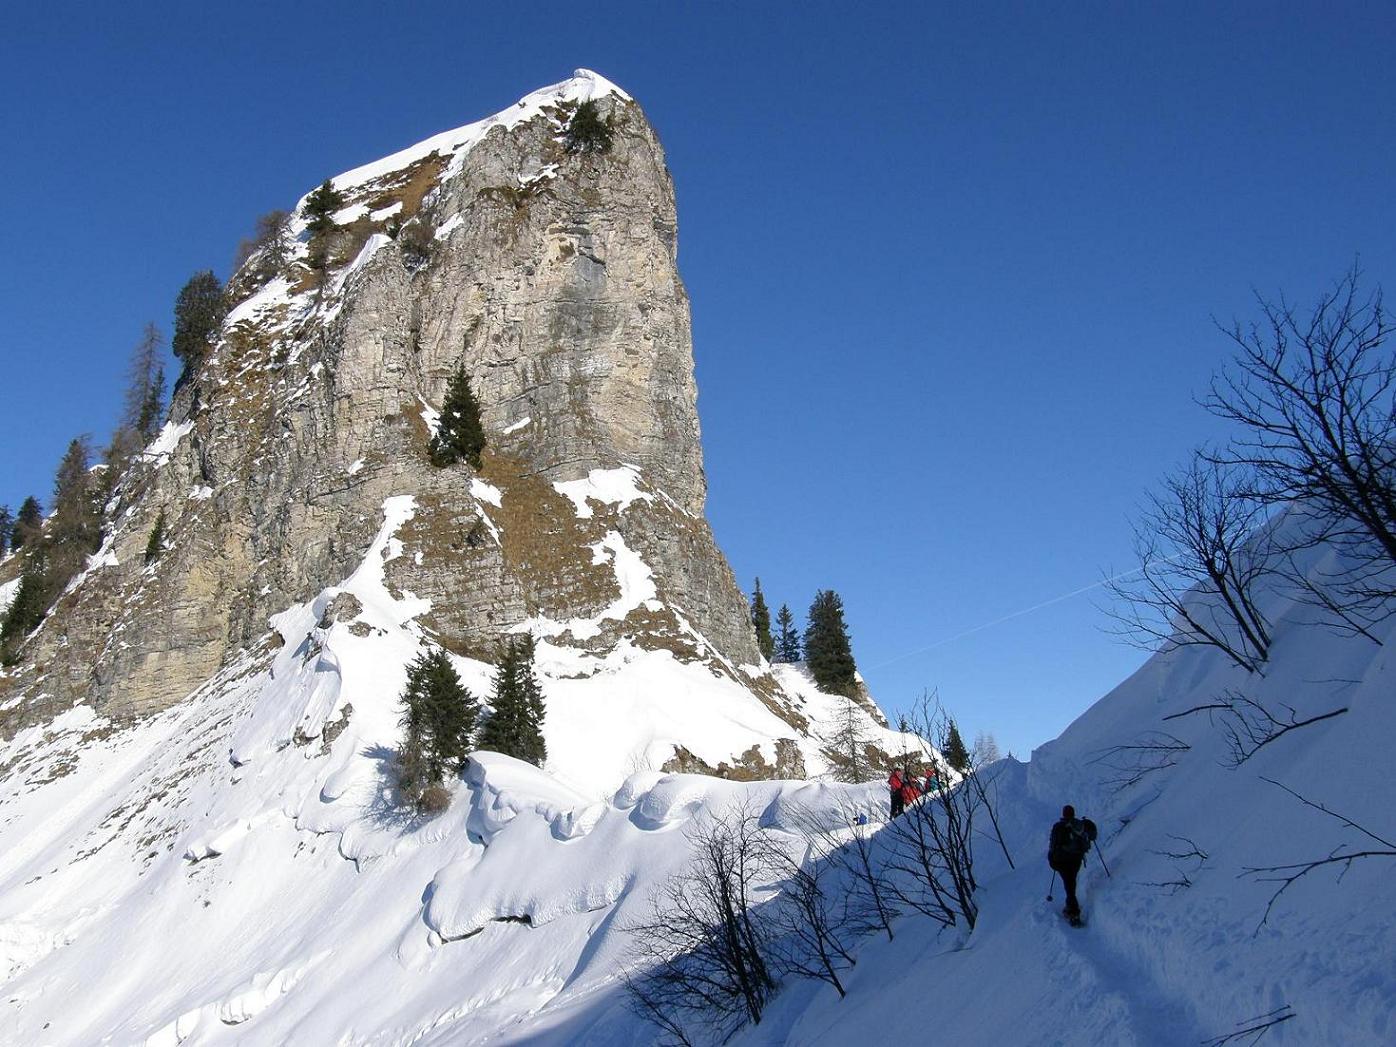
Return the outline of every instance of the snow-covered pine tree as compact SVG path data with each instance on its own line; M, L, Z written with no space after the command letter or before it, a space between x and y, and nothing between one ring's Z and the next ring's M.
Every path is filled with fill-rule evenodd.
M777 660L781 662L796 662L800 660L801 654L800 638L796 628L794 617L787 604L782 604L776 618L777 634L775 642Z
M512 638L500 648L499 661L496 671L492 701L494 712L482 727L479 748L501 753L541 766L546 758L546 749L541 730L545 710L541 688L535 676L533 665L535 646L532 637L522 636Z
M400 722L404 732L400 756L400 785L404 798L416 801L428 787L441 784L446 773L457 773L464 767L470 748L470 739L478 713L478 701L463 685L446 653L440 648L422 653L408 668L407 683L402 696L404 712Z
M755 630L758 647L761 653L768 661L774 658L775 646L771 631L771 614L765 601L758 576L755 581L755 587L750 606L751 620Z
M439 427L429 446L429 451L432 463L441 468L463 460L476 469L481 468L481 455L486 443L479 407L462 364L450 380L441 413Z
M841 598L832 590L819 590L811 604L804 640L805 662L817 685L825 692L853 697L857 694L856 664L851 652L851 645L844 617Z

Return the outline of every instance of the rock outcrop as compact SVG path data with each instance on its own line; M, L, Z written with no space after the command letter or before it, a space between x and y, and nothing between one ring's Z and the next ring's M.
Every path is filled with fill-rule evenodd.
M0 679L0 730L7 734L83 702L108 719L147 715L176 704L252 650L264 668L279 644L303 642L271 629L273 616L333 592L361 567L383 528L387 504L406 498L381 569L393 598L415 598L414 630L457 655L488 663L505 634L525 630L581 657L553 666L566 680L612 671L603 660L618 651L665 652L731 681L780 726L695 756L687 738L672 737L674 759L753 774L804 771L794 740L816 757L820 743L802 699L761 668L747 606L703 516L705 493L687 295L678 273L675 195L657 136L634 99L585 70L489 119L441 135L332 180L343 201L330 230L312 235L303 198L276 248L255 253L229 281L230 309L207 359L180 379L166 428L122 479L109 506L106 544L24 648L21 663ZM480 467L431 465L428 450L448 381L463 366L482 409L487 444ZM613 132L608 150L568 150L569 123L582 104L592 106ZM361 637L372 630L341 593L324 611ZM160 514L167 522L166 550L151 564L144 553Z
M423 624L456 651L487 653L500 635L529 617L561 622L592 618L617 599L615 578L590 547L616 527L653 572L658 606L614 623L593 645L619 634L741 664L758 661L740 593L703 517L705 492L686 294L677 267L673 186L656 136L636 102L598 76L582 70L572 80L523 99L515 109L334 179L344 198L321 284L298 241L287 267L259 288L255 258L229 284L238 302L208 363L179 386L168 431L124 483L106 555L35 638L11 689L59 708L83 700L110 714L150 712L180 699L267 630L268 616L341 580L356 566L378 528L384 499L411 491L419 506L392 572L393 585L432 601ZM489 443L483 470L432 468L426 454L430 422L451 373L463 363L482 406ZM552 485L628 467L642 499L622 524L606 504L582 513ZM609 151L568 153L562 135L577 104L591 98L614 132ZM170 522L170 550L150 569L143 562L144 544L162 509ZM303 216L292 228L305 240Z

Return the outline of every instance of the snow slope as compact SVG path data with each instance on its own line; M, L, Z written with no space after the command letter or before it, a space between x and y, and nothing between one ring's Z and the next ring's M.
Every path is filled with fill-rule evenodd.
M883 817L882 788L782 782L739 783L639 769L600 794L594 782L568 782L500 756L478 757L442 818L421 821L389 803L397 677L414 647L411 597L392 598L382 587L382 560L395 554L394 530L414 508L408 498L391 500L371 557L342 587L358 596L371 636L351 638L344 622L320 625L325 597L277 618L284 643L263 669L256 651L185 703L134 726L109 725L84 708L16 737L2 753L8 785L0 804L0 976L5 977L0 1041L19 1044L282 1044L654 1043L656 1032L628 1010L618 976L630 952L626 927L648 915L652 889L687 860L687 830L700 816L744 806L792 849L804 819L840 820L856 809ZM1371 843L1338 821L1293 799L1268 777L1393 839L1388 763L1396 716L1389 648L1314 628L1310 611L1274 596L1267 605L1277 638L1267 676L1257 680L1196 647L1155 658L1024 764L1004 760L992 770L1015 870L986 842L979 849L981 919L971 934L903 915L893 940L863 938L844 1001L823 984L792 980L738 1044L836 1044L935 1037L958 1043L1155 1045L1204 1042L1270 1011L1295 1015L1268 1034L1275 1044L1384 1044L1396 1037L1396 885L1389 857L1306 876L1265 912L1275 887L1243 872ZM1089 927L1072 931L1046 901L1045 832L1064 801L1098 821L1112 876L1092 857L1081 880ZM1344 707L1348 711L1288 733L1233 767L1215 711L1186 712L1231 688L1305 718ZM1120 751L1163 730L1188 747L1134 784L1120 787ZM682 673L640 660L613 675L659 691L683 691ZM469 683L481 684L486 666L460 662ZM334 735L346 698L354 712Z

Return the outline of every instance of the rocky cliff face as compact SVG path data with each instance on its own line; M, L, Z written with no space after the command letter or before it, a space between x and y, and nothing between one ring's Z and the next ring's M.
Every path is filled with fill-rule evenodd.
M179 390L165 444L126 483L105 566L84 581L32 647L39 673L20 677L20 688L66 703L83 699L112 712L148 712L175 702L266 631L268 616L346 577L380 525L384 498L411 491L419 504L391 581L432 602L423 623L451 649L485 652L500 634L527 618L590 619L618 598L613 576L589 547L616 526L651 568L665 611L648 610L607 630L647 642L698 648L675 611L732 663L757 662L742 598L702 516L705 495L686 294L676 268L676 223L672 185L658 140L636 102L597 76L585 72L480 125L471 125L334 180L346 198L323 287L316 289L298 243L289 267L264 288L243 272L229 286L247 297L230 313L213 359ZM451 373L463 363L481 402L490 445L479 477L465 467L437 471L427 462L428 425ZM581 513L552 486L625 466L643 499L622 525L614 513ZM615 131L609 152L568 154L560 138L575 103L593 97ZM142 564L143 543L162 509L171 523L171 550L151 571ZM497 505L479 497L480 481L500 492Z
M26 646L21 665L0 682L0 728L9 732L81 702L112 718L151 714L180 701L250 650L266 664L278 645L306 640L271 629L272 616L325 595L322 627L341 621L359 637L373 632L350 591L331 600L382 538L384 582L395 599L413 600L413 634L485 663L504 634L528 629L557 653L554 674L572 680L614 671L616 651L663 652L732 682L781 726L704 753L679 737L669 749L686 769L738 766L743 774L804 773L796 739L813 755L819 747L802 699L761 669L745 601L708 528L687 297L678 275L674 190L659 143L638 104L604 78L581 70L572 79L529 95L512 108L333 179L345 202L320 246L328 262L313 268L303 199L280 245L281 259L256 254L228 283L233 305L208 360L179 383L167 427L122 481L109 508L107 543ZM481 404L488 443L481 468L432 466L427 450L449 377L463 365ZM578 104L592 101L614 132L605 152L568 152L564 136ZM148 537L163 512L169 533L166 551L151 565L144 558ZM384 538L388 505L411 501Z

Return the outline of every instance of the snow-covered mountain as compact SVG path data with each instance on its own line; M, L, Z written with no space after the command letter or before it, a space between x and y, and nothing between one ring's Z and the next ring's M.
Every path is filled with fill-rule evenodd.
M818 690L798 666L766 666L756 654L745 605L702 517L703 485L685 301L675 266L672 196L655 136L632 99L585 71L506 111L335 179L347 198L324 288L248 275L213 359L177 396L172 421L116 494L105 547L34 637L0 698L0 1042L19 1044L652 1044L659 1032L629 1007L622 977L666 879L691 865L691 831L706 819L745 810L786 853L802 854L811 824L850 833L865 814L873 860L888 863L885 788L804 780L825 770L827 732L851 706ZM1396 840L1390 804L1394 622L1373 642L1314 625L1314 611L1274 588L1260 600L1274 637L1263 676L1196 646L1157 656L1024 764L1005 760L986 771L1011 863L987 836L976 847L979 917L973 931L903 911L887 935L858 936L843 999L825 984L790 975L740 1043L1176 1044L1214 1042L1269 1014L1273 1044L1381 1044L1396 1040L1396 849L1355 829ZM428 643L442 644L472 691L488 693L490 642L520 629L537 635L549 760L544 770L489 753L474 757L445 814L424 819L394 802L404 666ZM480 472L432 469L423 451L447 377L462 359L478 375L490 447ZM1047 894L1046 832L1065 802L1101 825L1101 852L1082 877L1088 927L1068 928ZM558 141L570 105L596 98L618 128L613 153L565 155ZM1277 898L1268 868L1360 850L1383 852L1306 874ZM1257 707L1299 724L1258 747L1244 736ZM862 698L858 727L889 753L905 743ZM149 566L140 555L159 511L170 520L169 552ZM402 240L410 222L428 223L430 236Z

